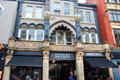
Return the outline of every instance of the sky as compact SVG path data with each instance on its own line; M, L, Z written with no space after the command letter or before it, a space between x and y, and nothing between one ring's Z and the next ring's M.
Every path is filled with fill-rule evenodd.
M86 0L78 0L78 2L82 3L86 3Z

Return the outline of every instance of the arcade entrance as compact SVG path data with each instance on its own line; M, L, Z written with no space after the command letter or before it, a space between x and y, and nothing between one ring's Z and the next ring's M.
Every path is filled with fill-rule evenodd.
M75 61L57 61L53 62L55 61L50 61L49 73L49 77L50 79L48 80L69 80L70 74L70 72L74 72L73 73L76 78L76 73L75 69L76 71L75 66Z
M74 77L76 77L76 73L75 58L75 53L73 52L51 52L50 55L49 70L49 80L69 80L70 74L70 72L72 72Z

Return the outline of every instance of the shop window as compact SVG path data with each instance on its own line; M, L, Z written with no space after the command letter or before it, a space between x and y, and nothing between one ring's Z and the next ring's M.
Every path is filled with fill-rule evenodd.
M79 11L80 22L83 22L83 12L81 11Z
M59 16L60 12L60 8L61 10L60 3L55 3L54 6L54 14L58 14Z
M44 40L44 30L42 29L38 29L37 32L37 40L39 41Z
M35 18L42 18L42 8L38 7L36 9L36 13Z
M64 14L66 15L70 15L70 8L69 4L64 4Z
M120 22L120 11L111 10L109 11L110 15L110 19L111 21Z
M87 23L91 23L91 13L90 12L86 12L86 21Z
M32 6L27 6L25 9L25 17L28 18L32 18L32 14L33 10Z
M114 37L117 45L120 44L120 29L114 29Z

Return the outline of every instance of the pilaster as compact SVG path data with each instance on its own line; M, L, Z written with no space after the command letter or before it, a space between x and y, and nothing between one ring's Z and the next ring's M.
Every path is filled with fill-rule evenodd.
M8 66L5 66L3 76L3 80L10 80L10 72L11 74L10 68L12 67ZM12 49L10 55L7 55L5 62L5 65L10 61L14 52Z
M49 80L49 41L47 40L44 41L44 46L42 50L43 50L43 80Z
M77 76L77 80L84 80L84 67L83 56L83 52L82 43L78 42L76 44L76 68Z
M43 80L49 80L49 51L45 50L47 51L43 51Z
M105 44L105 50L106 48L105 54L108 60L111 60L110 54L111 54L110 48L109 44ZM114 80L114 78L113 69L111 68L109 68L109 73L110 77Z

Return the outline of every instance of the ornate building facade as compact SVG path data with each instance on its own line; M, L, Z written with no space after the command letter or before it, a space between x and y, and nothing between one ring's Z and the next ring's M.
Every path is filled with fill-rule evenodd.
M100 75L105 75L104 78L110 77L114 78L112 70L113 67L117 67L110 61L110 56L111 52L110 45L106 43L104 43L103 45L100 31L100 27L98 22L98 18L96 9L96 5L92 5L82 4L78 3L77 0L23 0L18 0L18 4L16 22L13 37L9 39L8 47L9 49L9 53L7 57L6 58L6 64L5 66L3 79L6 80L13 80L15 79L20 80L24 80L27 78L31 78L34 80L69 80L69 73L73 71L74 77L77 80L86 80L90 77L88 77L89 73L93 72L91 76L95 76L97 73L93 73L97 70L100 70L98 77L102 76Z

